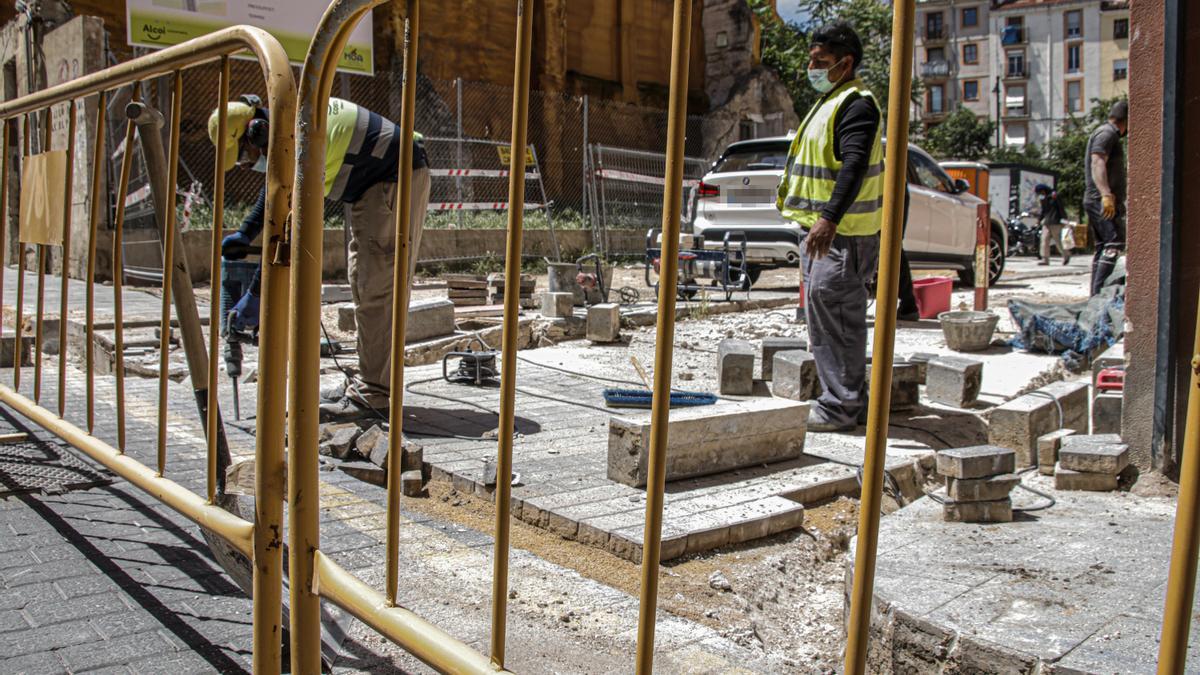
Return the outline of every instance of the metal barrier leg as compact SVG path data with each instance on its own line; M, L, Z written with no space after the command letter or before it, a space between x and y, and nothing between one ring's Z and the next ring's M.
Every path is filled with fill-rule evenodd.
M68 353L68 324L67 320L69 300L69 266L71 250L71 238L74 183L73 179L76 129L76 103L73 98L68 106L67 156L66 160L63 217L61 276L60 294L59 331L57 395L58 413L60 417L64 416L66 404L66 372Z
M643 544L641 587L636 670L640 675L650 675L653 670L655 628L661 545L662 516L666 474L665 461L667 444L675 319L676 294L673 282L659 284L657 332L647 487L646 516ZM665 182L663 195L661 279L673 280L677 277L688 81L692 4L690 0L675 0L674 6L669 114Z
M874 347L872 362L867 432L861 494L858 534L844 670L846 674L860 675L865 672L868 643L888 429L897 306L907 154L907 143L894 141L885 158L885 176L882 238L877 290ZM907 139L909 103L912 72L912 45L915 21L914 0L898 0L894 5L891 74L887 121L887 138Z
M90 434L94 431L95 421L95 341L94 337L95 295L95 273L97 249L97 233L103 206L107 204L107 197L100 192L107 159L106 150L107 98L105 91L98 94L96 128L97 130L92 161L93 167L89 195L90 202L89 227L86 279L86 342L85 346L87 429ZM0 200L0 213L6 212Z

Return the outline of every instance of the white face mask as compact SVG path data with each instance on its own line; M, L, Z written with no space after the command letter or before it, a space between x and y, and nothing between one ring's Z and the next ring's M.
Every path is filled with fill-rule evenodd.
M267 169L267 160L265 154L266 153L262 153L252 168L252 170L261 173L266 173Z
M811 86L820 93L827 93L833 89L835 83L829 78L829 74L838 64L840 61L832 67L823 69L815 69L811 68L807 70L808 78Z

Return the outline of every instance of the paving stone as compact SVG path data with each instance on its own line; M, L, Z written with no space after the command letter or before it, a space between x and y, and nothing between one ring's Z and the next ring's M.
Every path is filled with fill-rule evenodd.
M961 408L969 407L975 403L981 390L983 363L974 359L952 356L946 356L933 359L928 362L926 380L926 395L929 400L944 405Z
M779 397L799 401L808 401L817 399L822 391L814 356L805 350L786 350L777 352L773 355L772 382L772 393Z
M920 384L927 384L927 366L930 361L938 357L938 355L930 353L915 353L907 356L906 361L915 365L917 369L916 374L917 379Z
M574 295L569 292L565 293L559 292L546 292L542 294L541 309L541 313L544 317L553 318L563 318L573 316L574 306Z
M773 381L774 356L779 352L799 350L808 350L808 344L806 339L794 337L766 337L762 339L761 354L762 371L761 379L765 381Z
M726 395L751 395L753 391L753 374L755 357L753 347L747 340L726 339L719 342L717 366L719 377L719 393Z
M717 473L743 467L798 458L803 452L806 430L808 404L778 399L755 399L750 401L685 409L672 413L669 426L665 473L668 481ZM634 417L610 417L607 474L610 480L641 488L646 482L651 425L647 414Z
M1093 434L1119 434L1121 430L1121 423L1124 397L1122 392L1102 392L1096 394L1092 402L1092 421L1091 430Z
M894 411L902 411L909 410L917 406L919 402L919 385L917 377L917 367L904 361L894 361L891 382L891 392L889 410ZM871 363L866 366L865 375L869 384L871 375Z
M620 340L620 322L619 305L615 303L603 303L593 305L587 308L586 339L593 342L604 343L616 342Z
M1072 471L1108 474L1115 476L1125 469L1130 460L1128 446L1120 441L1118 436L1111 434L1090 436L1071 436L1064 440L1059 452L1059 463L1062 468Z
M400 481L401 492L404 496L411 497L423 497L428 495L425 489L425 484L420 470L413 470L405 471L401 474Z
M406 344L425 341L439 337L452 335L456 332L455 313L455 305L450 300L441 298L410 301L405 332L405 340Z
M945 520L951 522L990 523L1004 523L1012 521L1012 505L1010 497L992 501L967 501L959 502L948 500L943 504L943 515Z
M938 451L936 460L937 472L941 475L949 478L966 479L982 478L1014 473L1016 454L1010 449L993 446L974 446L965 448L955 448Z
M361 429L353 423L345 423L343 424L331 424L323 426L321 430L319 449L320 454L340 459L348 459L355 450L355 443L361 433Z
M1015 474L1002 474L985 478L969 479L959 479L950 477L946 479L947 494L950 499L957 502L980 501L994 501L1008 497L1013 488L1020 482L1020 477Z
M25 336L19 341L15 338L15 334L10 330L5 330L0 337L0 367L7 367L11 368L14 364L14 356L18 343L20 346L21 363L30 363L35 339L35 336Z
M1074 430L1068 429L1061 429L1039 437L1037 442L1038 454L1038 469L1040 474L1050 476L1054 474L1054 468L1058 461L1060 448L1064 439L1074 434Z
M1088 491L1104 492L1116 490L1118 485L1118 476L1113 474L1076 471L1064 468L1060 462L1055 468L1055 488L1059 490Z
M386 469L372 462L366 461L342 461L337 464L337 468L343 472L359 480L381 487L386 487L387 482L386 479L387 474Z
M1014 399L992 410L989 414L989 444L1010 448L1017 452L1017 463L1019 467L1033 466L1037 462L1036 449L1037 438L1053 431L1064 428L1077 429L1088 428L1088 386L1086 382L1056 382ZM1059 412L1060 405L1062 411L1061 420Z

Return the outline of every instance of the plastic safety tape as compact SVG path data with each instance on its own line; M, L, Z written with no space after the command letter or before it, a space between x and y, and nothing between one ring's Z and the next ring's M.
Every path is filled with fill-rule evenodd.
M609 169L597 169L596 174L598 177L622 181L661 185L665 185L665 178L657 176L652 176L617 170ZM685 179L682 184L686 187L692 187L698 184L699 180L689 179Z

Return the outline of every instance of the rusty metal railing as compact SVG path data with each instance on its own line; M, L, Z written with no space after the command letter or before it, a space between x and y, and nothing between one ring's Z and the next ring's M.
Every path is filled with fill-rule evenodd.
M14 330L17 344L11 385L0 383L0 401L223 540L253 563L253 667L257 673L281 672L283 443L284 401L268 395L286 380L285 344L288 318L288 287L284 224L289 204L294 163L295 82L285 52L277 40L259 28L235 26L0 104L0 139L4 150L0 168L0 213L6 213L10 169L7 150L12 126L19 118L24 125L23 158L31 157L32 116L42 114L42 153L51 148L51 107L65 104L67 137L64 212L60 244L38 241L32 399L21 391L26 261L27 223L18 223L18 273ZM220 127L226 127L230 56L248 53L258 61L263 73L270 117L262 314L260 337L261 358L256 447L256 515L253 523L221 508L222 467L228 459L217 403L216 358L219 265L214 265L210 343L206 348L176 225L175 202L184 70L219 60L221 65L220 110ZM124 370L123 227L135 136L140 138L148 164L158 165L151 178L163 247L163 289L155 466L151 468L125 454L127 443ZM106 116L110 91L130 86L135 89L126 128L113 237L116 439L95 436L97 400L105 402L95 385L95 282L99 223L107 196L101 192ZM70 261L75 143L79 101L97 96L96 140L89 186L90 210L87 231L84 366L86 370L85 407L83 415L68 415L69 312L71 308ZM200 496L167 477L169 343L173 315L182 335L194 392L207 436L208 470L206 495ZM58 328L57 407L53 412L42 405L46 264L52 246L63 251ZM169 150L164 154L159 130L164 118L138 101L137 88L142 81L161 76L173 77ZM214 261L222 222L223 193L218 188L213 229ZM224 146L218 143L216 162L217 186L221 186Z

